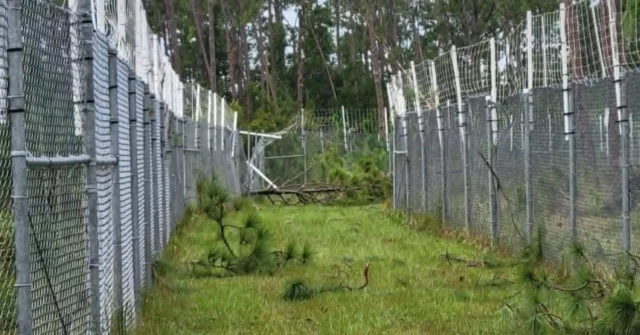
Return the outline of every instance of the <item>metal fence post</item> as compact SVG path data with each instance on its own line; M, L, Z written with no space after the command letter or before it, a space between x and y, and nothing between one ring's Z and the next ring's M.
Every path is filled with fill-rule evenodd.
M137 115L136 110L137 106L136 101L136 83L137 79L134 72L130 69L128 80L129 103L130 145L131 179L132 225L132 246L134 287L134 296L135 310L140 311L140 286L141 288L140 277L140 254L139 217L137 213L142 209L139 208L138 191L138 173L137 150Z
M346 153L348 152L347 139L346 119L345 115L345 111L344 106L341 106L342 125L343 131L343 136L345 152Z
M166 242L170 233L170 229L177 215L177 202L179 198L177 191L179 186L178 179L177 148L178 140L177 121L176 116L169 111L166 104L164 111L168 116L167 147L167 154L169 159L168 163L169 175L168 173L169 183L169 189L167 193L171 198L167 201L166 205L169 206L169 217L164 228L163 247L166 247Z
M179 144L179 149L180 157L179 161L181 172L181 188L182 190L179 207L179 214L174 223L174 229L176 224L182 217L183 215L187 197L187 192L186 175L187 173L185 152L187 140L186 127L186 118L182 115L179 120L180 130L180 136L181 140Z
M470 189L468 143L467 118L466 108L463 103L462 96L461 83L459 71L456 47L452 45L451 50L451 56L452 60L455 83L458 117L458 123L461 133L462 156L463 170L464 192L464 206L465 214L464 218L465 224L465 229L467 233L471 233L472 228L470 204Z
M150 103L151 109L150 113L151 141L151 150L152 154L151 159L151 184L153 187L152 194L154 209L152 218L153 224L153 230L152 241L150 241L151 247L153 251L152 260L153 262L158 256L160 251L158 241L160 221L160 212L162 208L160 201L161 196L160 191L161 182L158 173L159 168L162 166L159 160L158 129L158 102L154 94L150 94Z
M630 196L629 183L629 162L630 153L629 142L630 138L629 129L629 116L627 111L626 82L626 74L621 70L618 49L618 38L616 32L616 12L613 0L608 0L607 3L609 11L610 37L610 42L612 54L613 80L615 87L616 107L621 138L621 159L620 163L621 175L622 219L622 246L625 252L629 252L631 246L630 217L629 194Z
M215 130L212 118L216 117L213 113L212 104L212 94L210 91L207 95L208 99L207 107L208 121L208 166L207 168L208 174L207 173L208 179L212 177L214 172L213 168L214 160L214 152Z
M305 185L307 182L307 144L306 139L305 122L305 113L304 109L301 109L301 135L303 155L303 181ZM249 153L246 154L249 155Z
M629 174L630 158L630 144L629 121L629 117L627 109L626 84L626 75L619 70L615 79L616 91L616 107L619 120L621 135L621 165L622 207L623 246L624 251L629 252L631 247L630 216L630 205L629 201L630 193L629 182L630 178Z
M144 238L145 258L145 273L146 289L150 288L152 281L152 261L153 263L152 250L151 231L152 215L151 210L152 206L151 200L152 196L151 185L151 175L152 171L151 164L151 154L156 152L152 150L151 127L150 102L151 98L148 84L144 84L144 89L143 112L144 118L143 122L144 126L144 174L145 178L144 182L145 216L145 234Z
M10 115L12 182L13 213L15 242L16 285L17 295L17 329L19 335L32 335L32 306L31 293L32 287L30 271L30 224L28 203L26 145L25 105L24 86L23 59L22 16L21 0L8 0L7 26L8 32L7 46L8 64L8 111Z
M93 54L93 24L90 12L90 3L86 1L80 1L78 9L81 16L81 25L83 61L84 71L83 85L85 85L83 110L84 116L84 150L89 159L86 172L86 179L85 190L87 198L87 212L89 247L89 267L91 299L91 311L92 327L98 334L100 329L100 297L99 268L100 260L98 226L97 172L95 121Z
M422 210L426 211L428 208L428 189L427 156L425 153L425 141L424 141L426 129L426 119L422 110L420 102L420 93L417 81L417 75L415 67L415 63L411 60L410 64L412 80L412 84L414 92L414 107L418 117L420 145L420 167L421 190L422 196L420 205Z
M448 147L448 140L446 128L446 123L445 116L439 108L440 113L439 117L440 121L439 126L439 131L441 139L440 152L441 163L442 191L442 220L444 224L448 218L448 175L447 171L448 167L448 163L447 161L448 157L447 153ZM450 100L447 100L447 104L446 109L447 117L451 112L451 107Z
M498 208L497 203L497 194L494 173L491 169L494 167L494 156L495 146L493 140L493 126L494 122L493 118L495 106L491 97L487 96L485 109L486 113L487 153L487 160L489 164L488 172L489 188L489 206L491 239L493 245L497 245L499 239L499 235L497 217Z
M532 186L531 163L531 158L530 137L531 133L530 122L530 117L532 109L532 95L530 90L526 89L523 92L523 128L524 132L523 136L524 166L526 200L526 233L527 243L531 243L533 235L533 224L532 201Z
M186 126L186 119L183 115L179 119L180 138L179 147L179 153L180 157L179 162L181 173L181 180L180 178L182 194L181 192L179 207L179 213L174 224L174 230L179 220L183 217L187 196L186 173L187 175L186 167L186 163L185 150L187 141ZM171 234L175 231L172 229Z
M495 166L497 151L498 124L497 105L498 89L497 82L497 56L495 38L490 38L490 75L491 89L490 96L487 97L487 126L488 160L490 167L488 172L490 200L490 226L492 246L497 246L499 242L500 236L498 221L498 206L497 183L496 177L493 170Z
M158 179L163 184L163 191L160 195L160 208L163 212L162 219L156 229L155 241L154 242L159 256L163 249L164 243L163 243L167 225L171 218L171 212L168 199L167 198L170 193L170 188L167 188L167 182L168 156L171 151L170 146L167 142L167 137L165 125L167 121L165 106L164 102L160 101L158 104L160 128L160 133L161 175Z
M111 207L114 230L114 239L113 243L114 251L114 268L113 272L114 292L114 305L116 306L115 317L120 324L124 324L123 303L122 268L122 239L121 216L120 185L120 169L119 165L115 165L112 169L113 182ZM110 119L111 153L115 158L119 160L120 146L119 129L118 91L117 68L117 50L114 48L109 48L109 97Z
M569 146L569 236L571 241L577 241L577 228L576 205L576 171L575 140L575 131L573 105L573 98L571 92L571 87L569 83L569 76L566 27L565 3L560 3L560 30L561 52L562 83L563 97L564 134Z

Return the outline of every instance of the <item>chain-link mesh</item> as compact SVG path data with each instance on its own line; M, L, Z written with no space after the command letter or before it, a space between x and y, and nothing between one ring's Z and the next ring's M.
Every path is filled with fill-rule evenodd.
M78 165L56 168L31 168L27 173L27 180L29 200L29 219L31 234L31 249L30 254L32 289L31 287L33 331L39 334L57 334L61 332L84 332L90 323L88 260L86 225L85 166ZM79 155L83 153L82 124L79 115L82 106L83 86L79 84L86 70L80 59L82 45L79 37L80 19L67 11L49 4L34 1L24 3L22 13L24 52L24 85L26 101L26 146L30 154L36 156L60 156Z
M100 271L100 300L101 330L105 333L109 331L113 311L112 307L114 303L114 229L112 213L112 199L113 179L111 166L99 166L97 170L97 184L99 239ZM109 87L108 42L103 35L97 34L94 45L94 76L96 153L98 157L106 157L111 155L110 114Z
M621 217L622 209L620 164L621 146L621 139L615 111L615 95L613 84L609 80L588 85L576 85L574 89L574 107L576 115L576 210L578 218L577 235L587 248L591 256L599 260L605 260L610 257L614 257L622 252L622 228ZM598 140L599 116L605 114L606 131L605 150L597 150L596 144Z
M119 146L120 150L118 160L119 171L120 199L121 240L122 266L122 276L123 306L115 306L120 310L125 320L121 320L121 324L127 327L132 324L134 312L134 303L133 248L133 215L132 200L131 167L130 133L129 116L128 69L126 64L122 60L118 60L117 66L119 129Z
M394 160L393 164L394 172L394 208L407 208L408 204L408 170L407 147L407 124L406 119L399 117L395 119L394 134Z
M173 154L169 152L171 147L170 139L168 135L169 127L169 116L170 114L167 110L166 104L163 104L162 112L163 114L163 118L164 132L161 131L161 135L164 140L163 150L165 150L163 160L162 178L164 187L164 191L162 199L162 208L164 208L164 214L163 221L161 224L161 248L164 248L169 238L168 229L172 221L170 204L173 202L173 196L171 192L171 185L173 184L171 181L170 166Z
M424 197L423 186L425 183L423 176L424 171L422 157L421 137L418 116L416 113L412 112L407 114L406 120L407 128L407 153L408 157L407 161L408 167L408 184L409 202L408 207L410 211L419 211L424 209L423 207Z
M143 13L142 2L104 2L104 18L94 14L98 29L91 35L80 27L87 17L42 0L22 2L22 10L7 12L6 1L0 1L0 166L3 194L0 198L0 334L14 334L19 324L35 334L80 334L98 332L125 334L135 323L142 290L147 290L148 262L156 258L166 245L185 209L187 198L195 200L195 183L199 177L211 175L215 171L222 175L232 194L240 194L248 184L247 159L241 139L236 132L236 116L220 97L196 86L177 82L175 73L167 69L169 62L161 52L163 47L150 34L143 18L141 30L135 23L135 13ZM25 117L24 122L9 122L7 94L9 80L24 81L25 114L12 114ZM10 50L23 59L21 78L8 78L7 42L10 28L21 31L24 49ZM12 225L11 186L17 194L27 192L27 212L22 214L29 224L28 231L13 232L24 227ZM12 175L11 151L22 152L21 143L11 143L11 131L24 131L26 136L26 171ZM16 278L24 278L28 274L32 282L18 288L31 294L17 299ZM150 125L145 122L146 84L157 99L150 99ZM23 27L8 27L9 15L20 15ZM29 244L14 245L14 234L29 235ZM29 256L27 264L16 265L17 250ZM220 149L210 147L217 133L220 137ZM134 92L130 92L130 74L136 72ZM85 48L89 44L93 49L93 57L85 57ZM166 84L158 75L159 70L171 78ZM26 312L17 303L29 303L32 308ZM108 50L111 46L117 49L117 61ZM141 77L156 82L145 83ZM16 273L25 268L29 273ZM211 108L214 100L219 108ZM84 129L93 122L93 129Z
M195 201L196 197L196 189L195 185L198 168L199 151L197 147L198 143L197 125L195 120L188 118L185 121L185 130L184 139L185 143L184 150L184 154L185 158L184 163L187 171L185 180L186 190L186 198L187 202Z
M137 183L138 208L137 212L138 218L138 234L139 240L138 244L139 256L138 262L140 270L140 278L136 278L140 283L143 288L145 281L145 266L146 260L144 244L146 222L145 209L145 186L146 172L144 166L145 141L144 134L145 131L143 122L144 118L144 84L141 79L137 78L136 83L136 120L137 118L136 135L137 172L138 176ZM141 297L136 298L141 300Z
M542 88L533 90L532 123L530 127L531 164L533 220L534 224L544 228L543 252L551 258L558 260L568 245L568 235L567 218L569 211L569 179L568 142L564 139L562 99L562 90L553 88Z
M486 101L484 97L468 99L468 122L467 126L468 140L469 170L468 168L470 188L469 186L470 223L473 232L489 236L491 231L490 214L489 179L489 169L482 157L487 159L488 155L487 121L486 110Z
M160 250L160 240L159 242L164 215L161 205L161 201L164 187L161 176L162 170L162 166L160 130L161 117L159 111L159 102L155 99L151 99L150 110L151 128L150 126L151 150L151 159L150 163L151 181L151 191L152 211L151 210L152 219L150 227L151 231L151 248L152 252L151 259L155 260L158 258Z
M445 121L447 129L445 139L447 142L446 165L447 169L446 173L447 181L447 210L448 208L447 218L451 224L463 227L465 222L464 173L464 168L462 156L462 149L463 142L461 136L461 128L458 121L458 111L456 105L451 105L445 111Z

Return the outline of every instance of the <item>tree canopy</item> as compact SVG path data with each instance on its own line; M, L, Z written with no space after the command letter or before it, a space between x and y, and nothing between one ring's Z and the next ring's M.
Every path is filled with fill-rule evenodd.
M324 109L344 106L377 109L381 114L386 100L384 87L390 75L413 60L417 62L433 57L454 44L460 46L469 45L511 29L524 19L527 9L538 13L558 9L559 0L234 0L144 0L151 27L166 40L174 67L184 81L194 81L230 99L240 107L239 123L241 127L259 130L274 130L282 127L302 108Z

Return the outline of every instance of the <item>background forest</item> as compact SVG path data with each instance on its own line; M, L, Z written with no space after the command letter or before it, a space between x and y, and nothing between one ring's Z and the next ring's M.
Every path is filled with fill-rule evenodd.
M390 76L412 60L418 62L435 56L452 45L462 46L472 44L491 36L499 37L502 31L509 31L524 18L528 9L538 13L557 9L558 0L144 0L150 24L164 40L174 68L185 81L193 81L230 99L239 111L239 128L269 131L283 128L301 108L310 109L334 108L344 105L353 108L374 108L381 113L387 100L385 84Z

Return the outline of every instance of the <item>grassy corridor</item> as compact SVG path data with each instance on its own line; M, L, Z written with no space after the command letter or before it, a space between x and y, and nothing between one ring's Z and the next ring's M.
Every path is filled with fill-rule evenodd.
M501 314L502 301L513 291L490 284L500 278L513 278L514 269L473 267L444 261L441 255L447 252L469 259L482 259L483 253L468 245L415 231L390 218L381 207L277 207L261 205L259 212L273 235L274 247L282 248L293 239L300 245L309 242L315 254L310 264L292 265L272 276L266 274L223 278L194 276L188 263L204 257L216 240L216 225L197 218L167 249L164 259L172 270L160 278L156 287L146 298L142 323L134 333L139 334L375 334L514 334L514 320ZM358 288L363 282L363 267L370 262L370 284L363 290L327 292L304 301L284 301L282 296L286 286L292 279L301 279L310 285L343 284ZM239 222L243 213L234 213L228 219L230 223Z

